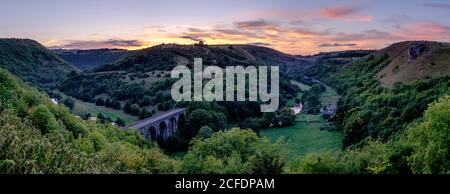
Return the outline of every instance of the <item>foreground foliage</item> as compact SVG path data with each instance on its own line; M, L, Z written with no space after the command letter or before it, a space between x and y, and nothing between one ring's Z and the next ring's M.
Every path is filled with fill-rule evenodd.
M237 128L233 128L225 132L219 132L214 134L211 138L203 139L194 139L189 152L185 157L182 167L182 172L200 174L208 173L221 174L240 174L245 173L268 174L278 174L282 172L286 159L286 154L281 147L282 143L278 142L274 144L270 144L268 140L259 138L255 133L250 130L242 130Z
M72 115L66 107L52 104L48 98L36 90L25 85L5 71L0 69L0 173L168 173L176 171L177 161L170 159L162 153L160 149L144 140L137 132L125 131L109 125L103 125L82 120Z

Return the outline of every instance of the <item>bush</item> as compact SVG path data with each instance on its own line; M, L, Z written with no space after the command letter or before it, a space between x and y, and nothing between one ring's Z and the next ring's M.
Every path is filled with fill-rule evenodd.
M281 147L282 144L272 144L266 139L259 138L255 133L250 130L243 130L236 128L234 128L224 132L216 132L211 138L201 139L194 139L189 152L184 158L182 166L182 172L195 174L202 173L280 173L284 166L286 153Z
M41 131L44 134L49 132L58 130L60 127L57 121L54 116L48 109L46 106L40 105L31 113L30 117L33 122Z
M105 105L105 102L103 98L97 98L95 102L95 103L97 106L101 106Z

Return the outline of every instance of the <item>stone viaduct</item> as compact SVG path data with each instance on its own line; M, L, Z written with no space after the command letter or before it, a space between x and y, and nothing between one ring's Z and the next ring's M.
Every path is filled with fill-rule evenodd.
M136 122L125 128L130 129L138 130L147 140L152 141L156 141L159 143L165 142L173 135L174 135L180 125L185 122L186 116L186 108L179 108L177 109L171 110L155 116L142 120Z

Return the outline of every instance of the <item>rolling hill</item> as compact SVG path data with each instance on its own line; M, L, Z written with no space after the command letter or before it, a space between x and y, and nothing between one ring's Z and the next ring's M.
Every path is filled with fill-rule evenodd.
M65 62L36 41L27 39L0 39L0 67L8 70L23 80L43 89L48 89L55 88L57 84L64 80L71 71L77 72L80 70Z
M269 48L249 45L189 45L167 44L162 44L133 52L130 55L115 63L101 66L93 70L93 72L119 71L131 71L142 70L146 71L161 70L170 70L177 65L187 65L189 68L193 62L193 58L203 58L203 65L216 65L222 67L233 65L240 65L244 66L253 65L272 65L280 66L281 71L287 71L290 69L303 69L311 66L312 64L306 60L300 57L283 53Z
M397 82L401 82L406 84L416 80L427 78L432 78L441 77L446 75L450 75L450 43L423 41L409 41L407 42L402 42L394 44L377 52L376 55L382 55L387 54L390 61L376 76L383 86L388 87L392 87Z

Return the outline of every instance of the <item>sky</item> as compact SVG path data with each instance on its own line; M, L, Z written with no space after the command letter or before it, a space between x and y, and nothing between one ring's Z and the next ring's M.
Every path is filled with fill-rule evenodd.
M286 53L306 55L329 51L363 49L379 49L396 42L408 40L429 40L450 42L450 0L312 0L308 1L298 0L0 0L0 38L28 38L36 40L46 46L53 48L81 49L108 48L138 49L165 43L192 44L201 40L208 44L250 44L269 47Z

